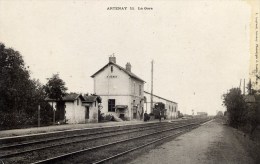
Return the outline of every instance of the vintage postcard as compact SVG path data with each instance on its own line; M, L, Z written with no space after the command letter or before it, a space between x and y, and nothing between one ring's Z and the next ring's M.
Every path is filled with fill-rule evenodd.
M0 0L0 163L168 163L185 163L189 164L212 163L258 163L260 159L260 97L259 20L260 0L234 0L230 1L208 0L97 0Z

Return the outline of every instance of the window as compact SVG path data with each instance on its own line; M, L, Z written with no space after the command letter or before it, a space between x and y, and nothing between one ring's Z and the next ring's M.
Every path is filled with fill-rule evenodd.
M77 105L79 105L79 99L77 99Z
M135 94L135 81L134 83L134 96Z
M113 71L113 66L111 66L111 74Z
M139 85L139 96L141 96L141 92L142 90L141 85Z
M108 99L108 112L115 112L115 99Z

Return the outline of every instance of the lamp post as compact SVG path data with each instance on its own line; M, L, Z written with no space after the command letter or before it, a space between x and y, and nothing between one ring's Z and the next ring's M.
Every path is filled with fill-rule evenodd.
M52 109L53 109L53 125L55 125L55 111L56 111L56 107L55 108L53 107L53 102L52 102ZM57 105L56 106L57 106Z

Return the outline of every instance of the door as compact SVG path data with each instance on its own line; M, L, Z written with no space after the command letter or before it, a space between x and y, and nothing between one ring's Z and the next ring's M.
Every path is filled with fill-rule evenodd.
M133 119L137 119L137 107L135 105L133 108Z
M85 119L89 119L89 107L87 106L85 106Z
M57 103L55 115L55 120L59 122L65 122L64 118L65 120L65 102L64 101L61 101L57 102Z

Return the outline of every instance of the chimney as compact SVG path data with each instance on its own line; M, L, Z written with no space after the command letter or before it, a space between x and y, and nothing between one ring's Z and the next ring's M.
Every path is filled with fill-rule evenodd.
M116 62L116 57L113 55L112 54L109 58L109 62L117 63Z
M131 72L131 65L128 61L126 65L126 70L130 72Z

